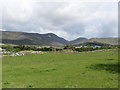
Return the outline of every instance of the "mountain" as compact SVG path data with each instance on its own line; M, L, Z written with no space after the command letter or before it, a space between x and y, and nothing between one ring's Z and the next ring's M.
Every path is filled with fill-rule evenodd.
M107 44L116 45L118 44L118 40L120 39L117 38L92 38L87 41L92 42L98 42Z
M93 41L95 42L85 42L78 44L73 45L76 46L89 46L87 45L94 46L111 46L111 44L107 44L98 42Z
M85 38L79 37L81 38L78 38L74 40L70 41L70 44L77 44L82 43L88 40L89 39Z
M90 38L92 39L83 40L85 41L73 44L75 46L87 45L98 46L107 46L114 45L118 45L120 41L119 42L120 39L116 38Z
M60 37L59 37L56 35L52 33L42 34L34 33L30 33L18 32L4 31L0 31L1 34L2 32L2 38L0 38L2 41L2 43L9 44L16 44L29 45L33 45L48 46L62 46L69 43L68 42L68 41Z
M99 45L117 45L118 43L118 38L93 38L89 39L81 37L76 39L72 41L68 41L63 38L60 37L52 33L43 34L33 33L18 32L8 31L0 31L1 34L2 32L2 37L0 37L0 40L2 40L2 43L7 44L25 45L32 45L47 46L65 46L63 45L71 44L75 46L79 46L83 44L84 46L84 44Z

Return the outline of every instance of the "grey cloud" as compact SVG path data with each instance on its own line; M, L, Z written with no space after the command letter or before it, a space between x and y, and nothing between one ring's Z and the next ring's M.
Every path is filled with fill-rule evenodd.
M95 36L100 37L106 37L113 36L117 36L117 11L117 3L109 3L111 2L103 3L94 3L96 2L90 3L82 3L56 2L45 2L35 3L30 0L25 0L21 3L20 4L20 0L7 0L8 3L5 7L4 5L3 20L3 29L14 31L32 32L43 33L54 33L60 36L61 37L71 40L81 36L91 38ZM14 4L11 2L13 2L17 5L12 5ZM108 31L109 29L109 33Z

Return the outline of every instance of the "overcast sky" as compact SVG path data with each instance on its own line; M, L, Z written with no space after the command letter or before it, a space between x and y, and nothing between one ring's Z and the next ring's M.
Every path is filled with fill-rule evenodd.
M3 3L2 22L2 27L0 28L9 31L17 31L33 33L38 33L42 34L47 33L55 33L55 34L68 40L72 40L77 38L80 37L85 37L89 38L98 37L117 37L118 31L118 3L116 2L47 2L41 2L38 0L4 0L5 2Z

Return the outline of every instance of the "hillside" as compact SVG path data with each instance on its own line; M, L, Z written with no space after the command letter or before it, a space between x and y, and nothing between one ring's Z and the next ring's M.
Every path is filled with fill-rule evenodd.
M70 44L78 44L84 42L88 40L89 39L81 37L79 38L78 38L74 40L70 41Z
M118 43L118 38L93 38L89 39L82 37L76 39L71 41L68 41L63 38L60 37L52 33L43 34L33 33L16 32L10 31L0 31L1 34L2 32L2 39L0 36L0 40L2 40L2 43L7 44L28 45L32 45L47 46L63 46L69 44L76 45L74 46L79 46L83 44L91 43L93 45L99 44L100 45L117 45Z
M78 44L73 45L76 46L89 46L87 45L94 46L111 46L111 44L107 44L98 42L93 41L95 42L85 42Z
M85 40L81 42L73 44L75 46L87 45L98 46L105 46L114 45L118 45L119 44L118 41L120 39L116 38L90 38L92 39Z
M118 44L118 38L92 38L87 41L92 42L98 42L107 44L116 45Z
M68 42L68 41L60 37L59 37L56 35L52 33L45 34L31 33L17 32L5 31L1 31L3 32L0 31L2 33L2 43L9 44L15 44L30 45L34 45L49 46L62 46L69 43Z

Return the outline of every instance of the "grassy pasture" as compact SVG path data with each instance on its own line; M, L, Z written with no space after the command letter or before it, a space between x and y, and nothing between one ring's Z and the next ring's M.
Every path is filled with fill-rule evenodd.
M118 86L118 74L120 73L118 70L118 55L117 51L105 51L103 52L92 52L72 53L55 53L35 54L30 54L23 56L7 57L3 57L3 88L117 88Z

